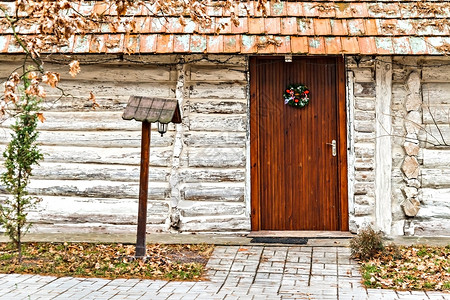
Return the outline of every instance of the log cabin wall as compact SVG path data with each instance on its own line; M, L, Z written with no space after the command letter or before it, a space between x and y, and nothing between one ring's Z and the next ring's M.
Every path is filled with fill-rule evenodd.
M233 231L248 230L250 224L245 204L247 107L247 62L245 57L210 56L208 60L196 55L184 57L170 56L152 56L128 57L130 61L120 61L114 56L79 56L83 71L75 78L71 78L65 65L46 62L47 69L60 71L63 78L60 85L68 95L58 100L60 94L58 90L47 89L48 96L43 106L46 121L39 125L41 149L45 154L45 160L35 170L29 189L31 194L40 196L42 200L37 209L29 214L36 232L109 232L115 233L135 231L139 182L141 124L134 121L124 121L121 117L130 95L176 98L182 103L183 123L177 127L177 135L172 124L164 138L160 136L153 125L151 140L151 157L148 211L148 230L152 232L159 231ZM16 57L3 56L0 63L1 77L6 78L17 63ZM0 139L2 153L9 137L10 119L1 124ZM100 107L94 110L88 98L92 90ZM51 60L59 60L63 57L56 57Z
M399 56L390 58L382 57L347 57L347 87L349 147L349 196L350 230L354 232L367 223L391 235L442 236L450 236L450 83L450 60L446 57L409 57ZM390 150L388 154L379 155L386 146ZM389 92L382 93L383 85L388 87ZM388 110L384 111L380 109L384 102ZM389 78L388 82L382 80L382 76ZM383 186L383 181L387 178L389 182ZM381 124L387 120L389 124Z
M141 124L134 121L122 121L121 116L130 95L166 97L177 99L182 107L183 121L174 131L174 125L162 138L153 127L151 142L151 159L148 216L148 232L244 232L250 230L248 152L248 56L154 55L150 56L129 56L121 60L115 56L81 56L82 72L73 80L64 65L47 62L47 68L61 71L63 78L60 86L70 95L57 100L59 91L47 89L49 96L44 104L46 122L39 125L41 146L46 158L36 170L29 191L44 199L30 216L35 225L32 230L39 232L89 232L134 233L136 228ZM436 141L442 135L446 144L450 144L450 59L445 57L395 57L350 56L346 58L348 131L348 175L350 231L355 232L365 224L371 224L392 235L450 235L450 147ZM4 79L18 62L15 56L2 56L0 60L0 74ZM7 120L0 125L0 147L2 152L8 139L11 121ZM88 98L92 90L100 107L94 110Z
M392 185L394 189L392 205L393 209L393 234L400 234L420 236L450 236L450 59L446 57L393 57L393 105L394 117L393 158Z

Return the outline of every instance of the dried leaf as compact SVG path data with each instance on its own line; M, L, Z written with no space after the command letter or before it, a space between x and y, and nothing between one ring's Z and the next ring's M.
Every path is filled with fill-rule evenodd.
M46 119L43 114L44 113L36 113L36 115L38 119L41 123L45 123L44 122Z
M70 68L69 72L72 77L75 77L81 70L79 63L76 59L69 64L69 68Z

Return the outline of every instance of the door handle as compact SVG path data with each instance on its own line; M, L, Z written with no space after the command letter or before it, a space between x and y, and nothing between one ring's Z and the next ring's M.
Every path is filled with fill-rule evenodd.
M337 144L336 140L333 139L331 143L325 143L328 145L332 146L332 156L336 156L337 154Z

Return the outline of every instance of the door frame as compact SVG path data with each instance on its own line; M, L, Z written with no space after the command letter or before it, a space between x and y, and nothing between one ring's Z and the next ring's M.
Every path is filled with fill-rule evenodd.
M337 130L338 138L338 198L338 211L339 227L341 231L349 231L348 201L347 154L347 129L346 96L345 62L343 56L332 56L336 58L336 83L337 105L338 105L337 112L338 126ZM261 230L261 216L259 192L260 181L259 154L259 129L260 125L259 121L259 109L256 96L257 92L256 85L255 76L251 76L256 73L256 64L258 59L283 59L283 56L252 56L249 61L250 77L249 83L250 85L250 207L251 231L257 231Z

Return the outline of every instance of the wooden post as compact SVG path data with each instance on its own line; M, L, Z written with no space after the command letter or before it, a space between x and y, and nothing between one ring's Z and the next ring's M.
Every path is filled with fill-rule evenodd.
M140 172L139 206L138 211L137 237L136 244L136 248L135 257L146 257L146 233L147 211L148 188L149 166L150 142L151 127L151 123L144 121L142 124L141 153Z

